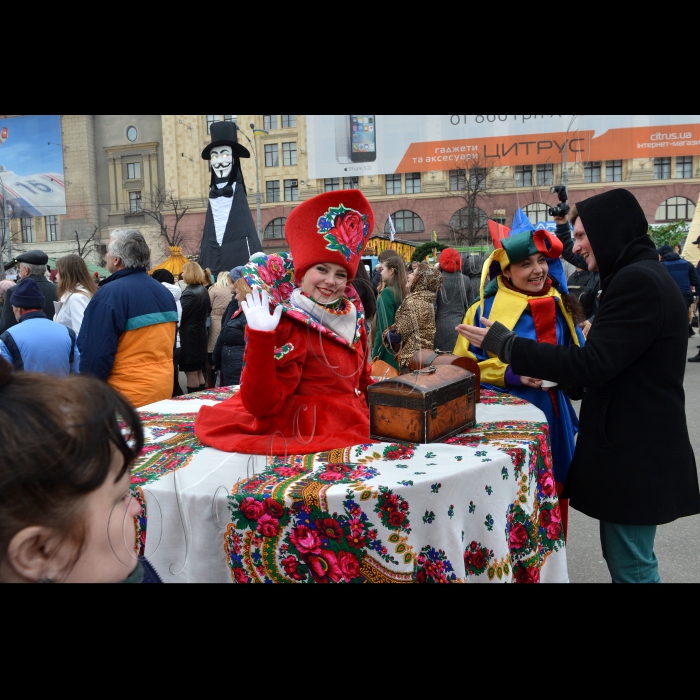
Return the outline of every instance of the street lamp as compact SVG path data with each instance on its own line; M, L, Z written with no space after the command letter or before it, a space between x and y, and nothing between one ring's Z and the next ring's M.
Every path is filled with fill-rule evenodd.
M261 246L263 241L263 237L261 221L261 197L259 177L259 168L257 156L257 150L255 144L251 140L246 133L242 131L236 123L236 128L245 136L252 148L255 162L256 180L256 198L257 220L257 228ZM249 126L253 132L254 138L256 131L255 127L252 122Z
M568 140L569 132L572 126L578 115L573 115L571 120L567 128L566 133L564 147L563 152L564 156L564 160L562 178L563 185L568 188L568 164L567 160Z

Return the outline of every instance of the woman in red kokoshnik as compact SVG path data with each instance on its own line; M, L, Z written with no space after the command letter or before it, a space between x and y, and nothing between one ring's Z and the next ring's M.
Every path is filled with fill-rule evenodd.
M255 254L243 270L243 276L253 291L241 305L247 319L247 338L240 392L216 406L204 406L198 414L194 431L204 444L226 451L253 454L309 453L370 442L366 388L372 383L363 308L350 282L354 277L366 243L375 225L370 204L358 189L324 193L302 203L288 217L284 232L292 254Z

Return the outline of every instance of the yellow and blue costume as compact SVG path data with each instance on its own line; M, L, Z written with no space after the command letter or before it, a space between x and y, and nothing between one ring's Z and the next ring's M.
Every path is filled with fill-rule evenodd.
M503 248L496 249L484 264L481 280L481 298L467 309L463 324L479 326L482 317L499 322L521 337L564 345L584 345L585 339L562 302L562 294L568 293L561 263L558 259L561 244L544 231L523 231L502 240ZM578 419L569 399L563 392L555 388L549 391L522 385L520 381L498 357L472 345L464 337L459 336L453 354L471 357L479 363L481 373L480 377L482 386L511 394L531 402L545 413L549 425L555 481L564 483L575 447L575 436L578 430ZM551 287L540 295L531 296L507 287L501 274L486 285L489 269L494 262L499 263L502 271L509 264L519 262L538 252L544 253L548 258Z

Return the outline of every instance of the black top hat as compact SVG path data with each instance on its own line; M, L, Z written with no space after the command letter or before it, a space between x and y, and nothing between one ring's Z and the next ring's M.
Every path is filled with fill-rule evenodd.
M218 121L211 124L210 131L212 142L206 146L202 152L202 158L206 160L210 160L210 151L214 148L226 145L231 146L235 154L240 158L250 158L250 153L245 147L238 143L237 134L237 127L234 122Z

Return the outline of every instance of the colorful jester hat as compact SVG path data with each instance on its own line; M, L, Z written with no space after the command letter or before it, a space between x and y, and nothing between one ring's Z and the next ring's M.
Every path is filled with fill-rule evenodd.
M522 209L518 209L514 218L513 227L507 237L501 240L502 248L497 248L483 264L481 279L481 311L483 315L484 289L491 266L497 262L500 266L502 272L509 264L521 262L531 255L542 253L548 260L548 274L554 281L555 287L563 294L568 294L568 289L565 272L560 257L563 250L563 245L559 239L544 229L535 229Z
M312 266L319 263L334 263L340 265L346 269L349 281L354 278L365 246L374 227L374 215L369 202L358 189L326 192L303 202L292 211L285 224L285 237L290 247L294 263L296 284L299 284L305 273Z

